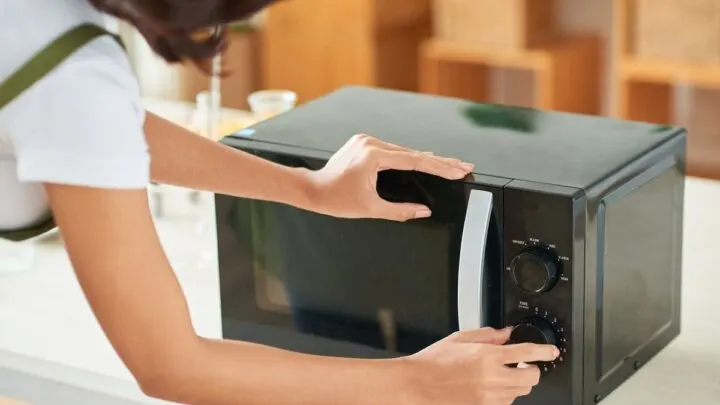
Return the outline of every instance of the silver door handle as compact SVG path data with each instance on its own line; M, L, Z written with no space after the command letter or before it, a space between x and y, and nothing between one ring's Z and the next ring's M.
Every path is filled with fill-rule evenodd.
M492 212L492 193L481 190L472 190L470 194L462 233L459 262L458 277L458 315L459 327L460 331L476 329L487 326L487 321L483 306L484 295L485 271L484 260L489 228Z

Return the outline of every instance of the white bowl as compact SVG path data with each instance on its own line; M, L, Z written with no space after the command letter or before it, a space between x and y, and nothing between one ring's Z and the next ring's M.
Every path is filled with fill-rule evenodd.
M262 90L254 92L248 96L248 103L252 112L259 120L263 120L287 111L295 107L298 97L295 92L288 90Z

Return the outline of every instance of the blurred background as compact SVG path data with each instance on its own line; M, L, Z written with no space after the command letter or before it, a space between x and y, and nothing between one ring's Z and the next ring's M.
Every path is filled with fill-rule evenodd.
M689 129L689 175L720 179L720 130L715 118L720 112L720 97L715 93L720 84L720 2L707 0L333 0L285 0L249 20L231 26L231 45L221 63L229 75L214 82L192 65L169 66L154 56L145 43L130 27L119 27L127 44L149 108L212 136L227 134L269 115L251 109L247 97L260 90L287 90L279 95L284 104L300 105L345 85L367 85L460 97L473 100L679 125ZM215 129L198 129L216 106L224 107Z

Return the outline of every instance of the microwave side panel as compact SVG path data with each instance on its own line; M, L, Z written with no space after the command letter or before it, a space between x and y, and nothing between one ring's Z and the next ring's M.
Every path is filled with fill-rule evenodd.
M591 404L606 397L633 375L680 334L681 306L683 219L686 143L685 132L679 134L587 189L586 225L587 229L585 291L585 360L584 404Z

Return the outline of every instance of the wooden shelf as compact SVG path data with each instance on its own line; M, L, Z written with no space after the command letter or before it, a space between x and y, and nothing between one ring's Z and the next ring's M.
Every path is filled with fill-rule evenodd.
M625 56L620 63L619 73L623 79L657 83L681 83L690 84L701 87L720 89L720 65L679 62L672 61L643 59Z
M593 37L573 37L558 41L554 47L540 50L503 50L475 47L434 39L429 40L422 45L420 53L420 92L456 97L482 102L490 102L489 97L488 68L509 68L529 71L535 75L534 96L534 107L542 109L591 114L598 114L600 110L600 39Z
M471 64L485 64L497 67L524 69L538 71L545 69L550 65L550 52L537 50L531 51L506 50L500 51L494 49L474 47L436 39L431 39L423 44L421 52L425 58Z
M556 17L558 13L558 0L433 0L433 38L474 46L491 46L498 49L536 49L554 41L560 36Z
M618 79L617 106L617 118L662 124L673 124L675 120L674 102L675 96L675 83L688 83L698 86L720 89L720 69L691 69L669 65L658 65L625 61ZM692 176L716 179L720 180L720 134L712 133L694 132L690 127L688 136L687 173Z
M708 63L659 59L635 56L633 48L633 21L638 11L633 0L613 0L614 16L613 33L618 45L615 67L616 79L615 101L612 115L618 118L662 124L674 124L675 118L674 104L676 84L684 84L699 88L720 90L720 65ZM688 136L687 173L692 176L720 179L720 134L695 132L690 127Z

